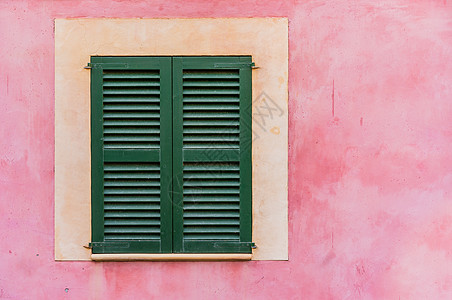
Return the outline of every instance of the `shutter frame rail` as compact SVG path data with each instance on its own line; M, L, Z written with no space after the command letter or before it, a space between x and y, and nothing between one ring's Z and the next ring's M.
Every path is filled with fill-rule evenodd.
M236 68L251 67L251 69L258 69L261 67L256 66L254 61L250 63L218 63L214 64L214 67L217 68ZM94 67L96 67L96 64L94 63L87 63L87 65L83 68L86 69L91 69ZM129 66L126 64L116 64L117 66L121 66L126 68ZM106 64L104 63L103 65L105 66Z
M248 63L216 63L214 64L214 68L234 68L232 69L241 68L248 68L248 67L253 69L260 68L255 66L255 62L250 62Z

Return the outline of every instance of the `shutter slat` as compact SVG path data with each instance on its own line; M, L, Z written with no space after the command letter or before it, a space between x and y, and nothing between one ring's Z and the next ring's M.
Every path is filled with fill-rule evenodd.
M160 102L160 98L159 95L144 95L146 96L129 95L123 94L125 95L104 95L104 99L103 102L106 103L151 103L155 104Z
M160 167L156 164L143 163L137 164L139 163L130 163L126 164L122 163L109 163L104 166L104 170L107 171L139 171L137 172L148 171L158 172L160 171Z
M223 74L218 72L212 73L193 73L185 72L184 76L183 74L183 79L204 79L202 80L209 79L221 79L226 80L230 79L235 80L239 79L239 75L232 73L227 74Z
M226 172L220 173L213 171L212 170L211 174L207 174L202 172L194 172L190 171L189 173L188 171L183 175L184 179L194 180L195 179L208 179L212 180L212 178L215 179L221 179L219 178L226 179L239 179L241 175L234 173L230 173Z
M241 141L240 140L238 135L232 136L222 135L220 134L216 135L208 134L204 134L202 135L201 133L197 135L194 134L190 135L185 135L184 138L184 142L206 142L208 143L209 141L213 143L218 142L224 142L231 143L236 142L237 144Z
M228 171L234 171L238 172L240 170L238 165L236 164L222 163L203 163L201 164L185 164L184 167L184 171L188 172L193 171L204 171L206 175L207 174L213 171L217 171L220 175L224 175L223 172Z
M136 240L140 241L151 240L160 240L160 234L113 234L109 234L105 236L105 240L109 241L116 240L122 241L123 240ZM130 250L126 251L130 253Z
M126 118L134 118L153 119L158 119L159 117L159 113L153 113L147 112L149 113L143 112L142 113L136 112L129 112L123 111L125 112L108 112L104 113L104 118L121 118L119 119Z
M227 196L223 195L217 195L213 196L209 195L185 195L184 199L184 203L188 203L193 202L197 203L200 202L211 202L215 201L224 202L240 202L240 198L238 196L234 196L228 195Z
M213 96L205 95L184 95L183 98L183 102L186 103L210 103L213 101L216 103L239 103L240 99L237 97L233 97L226 95L217 95Z
M197 194L197 195L210 194L220 195L223 194L239 194L239 192L238 188L225 188L221 187L197 188L192 188L186 187L188 188L184 188L184 195Z
M222 80L224 81L218 80L189 80L186 78L187 80L184 81L183 86L186 87L214 87L218 88L225 87L239 87L240 85L238 81L228 81Z
M159 137L160 131L158 127L141 128L143 127L139 126L133 127L112 128L105 126L104 133L109 134L155 134Z
M131 89L131 88L126 90L120 89L108 89L104 88L104 94L107 95L132 95L130 96L137 95L158 95L160 90L156 89L141 89L135 88L137 89Z
M147 71L127 70L128 71L122 70L107 70L109 71L104 71L105 73L103 76L104 79L150 79L159 80L160 78L158 71Z
M141 110L148 111L157 111L160 109L158 105L140 104L133 104L135 105L129 104L125 104L119 103L121 104L108 104L104 105L104 111L106 111L113 110L111 111L120 110L118 111L125 110L134 110L143 111Z
M190 79L199 79L203 80L214 79L228 80L232 79L237 81L240 77L237 71L235 70L219 70L205 69L199 70L189 69L185 69L182 75L183 80Z
M161 175L157 174L147 173L140 173L135 172L131 173L105 173L104 178L107 179L159 179Z
M192 135L201 134L218 134L222 135L239 134L239 129L233 126L229 127L225 127L227 128L221 127L207 127L209 128L204 127L198 128L200 127L188 127L184 128L183 132L186 134L194 134Z
M226 233L233 234L237 234L241 231L235 226L186 226L188 227L184 228L184 233L195 233L199 234L210 233L222 234Z
M183 123L184 126L195 126L199 127L204 126L239 126L239 120L237 119L234 119L230 120L184 120Z
M155 187L159 187L160 183L158 182L146 180L139 180L135 179L133 180L105 180L104 183L104 187L115 187L119 185L125 187L150 187L154 186Z
M200 110L202 111L206 111L215 110L213 111L222 110L235 111L239 111L239 109L238 105L231 105L212 103L208 103L210 104L190 104L184 105L184 111L196 111Z
M113 120L109 119L111 120L105 120L104 122L104 126L152 126L156 126L160 125L158 120L140 119L128 120L119 119Z
M105 76L104 79L103 86L106 87L159 87L160 85L159 81L141 80L126 80L122 79L118 80L105 79Z
M153 194L160 194L160 189L142 188L128 188L124 187L120 188L117 187L113 188L106 187L104 190L104 194L107 195L125 195L123 194L132 195Z
M234 121L234 119L238 119L240 116L238 112L231 111L215 112L206 111L204 112L190 112L188 111L183 114L184 118L228 118L232 120L230 121ZM113 116L110 117L114 117L112 114L108 114ZM132 114L135 115L139 115L137 114Z
M105 233L117 233L115 234L122 233L127 233L131 234L140 233L158 233L160 232L160 228L156 227L157 228L149 227L136 226L132 227L110 227L105 229Z
M192 225L197 226L204 225L208 226L209 225L234 225L239 226L240 222L239 220L235 219L229 219L223 218L221 219L202 219L194 220L190 219L184 220L184 224L187 226L191 226Z
M235 240L239 241L239 234L210 234L202 233L200 234L186 234L184 235L184 239L189 240Z
M187 88L185 89L184 90L183 95L239 95L239 91L236 89L222 89L218 88L212 89L199 89L191 88Z
M138 135L132 136L123 134L119 134L115 135L111 134L110 135L105 137L104 140L106 142L155 142L153 141L158 142L160 139L158 135L157 136L147 135L142 136Z
M158 144L144 143L134 143L128 142L130 143L111 143L107 146L105 146L105 149L150 149L155 148L155 149L159 148Z
M113 219L106 219L104 224L110 226L141 226L145 225L152 226L159 226L160 224L161 223L157 220L147 219L137 219L139 218L133 219L122 219L117 218Z
M239 220L240 215L238 211L209 211L197 211L195 212L189 211L185 212L184 213L184 218L188 218L199 219L195 221L200 223L202 218L235 218Z
M220 181L216 178L212 180L211 177L207 177L209 178L203 180L197 179L193 179L192 177L188 177L186 181L185 179L183 183L184 187L223 187L221 186L235 187L240 186L240 182L237 180L224 180Z
M108 195L104 197L104 201L107 202L158 202L161 200L160 199L159 195L135 195L131 196L117 195Z
M229 141L222 141L224 140L208 142L209 140L210 139L206 139L207 142L197 141L186 141L186 145L183 149L204 149L215 148L219 149L219 148L223 149L227 148L228 149L239 149L239 147L238 142Z
M104 208L106 210L127 210L131 209L136 210L159 210L161 206L154 204L147 204L128 202L130 203L125 204L113 203L115 204L110 203L107 201L105 201Z
M139 136L141 135L130 136L132 135L119 134L115 135L111 134L109 136L105 136L104 140L106 143L109 142L158 142L160 139L158 135L157 136L147 135Z
M105 218L146 218L150 219L153 218L157 219L161 216L159 212L150 212L130 211L126 212L122 211L107 211L109 212L105 212Z
M235 204L219 204L218 202L214 202L207 204L198 204L200 203L192 204L187 204L185 201L184 206L184 210L191 210L195 211L200 210L237 210L240 208L239 203Z

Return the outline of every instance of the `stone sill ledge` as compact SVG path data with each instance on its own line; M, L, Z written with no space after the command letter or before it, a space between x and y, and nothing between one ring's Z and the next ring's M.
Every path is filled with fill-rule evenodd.
M91 254L91 260L96 261L240 261L251 260L253 254Z

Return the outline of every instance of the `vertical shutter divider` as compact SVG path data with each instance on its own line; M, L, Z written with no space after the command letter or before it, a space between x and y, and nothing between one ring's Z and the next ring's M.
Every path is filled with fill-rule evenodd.
M252 236L252 201L249 200L252 199L252 143L252 100L251 81L252 79L251 68L247 67L242 67L240 70L240 200L240 238L241 242L251 242Z
M161 185L161 240L162 238L161 252L168 253L172 253L172 164L173 160L172 155L172 93L171 76L172 72L171 67L171 58L167 57L163 57L158 59L160 60L160 80L161 84L160 99L160 144L160 163Z
M173 197L172 201L173 207L173 253L180 253L184 252L183 245L183 175L183 157L182 148L183 126L183 117L182 76L182 58L178 57L173 57L172 60L173 66L172 70L173 112L173 181Z
M103 164L104 159L103 146L103 106L102 102L103 98L103 89L102 68L100 66L91 69L91 200L91 216L92 222L91 231L92 236L91 238L92 242L104 242L104 236L103 221L104 209L103 194L104 190L103 181L104 183ZM96 60L96 58L92 58L91 63Z

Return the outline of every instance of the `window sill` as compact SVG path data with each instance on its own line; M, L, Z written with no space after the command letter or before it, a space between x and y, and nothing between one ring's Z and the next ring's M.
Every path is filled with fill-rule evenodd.
M238 261L251 260L253 254L91 254L91 260L96 261Z

